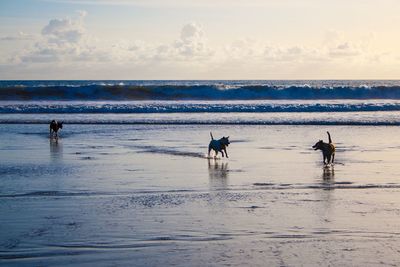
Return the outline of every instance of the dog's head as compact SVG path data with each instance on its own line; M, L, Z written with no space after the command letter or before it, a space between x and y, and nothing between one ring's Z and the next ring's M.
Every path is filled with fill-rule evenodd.
M58 122L57 124L60 129L64 128L63 127L63 122Z
M221 138L220 141L223 145L228 146L230 144L229 137L230 136L226 137L225 136Z
M323 142L324 141L320 140L313 146L311 147L315 150L322 149Z

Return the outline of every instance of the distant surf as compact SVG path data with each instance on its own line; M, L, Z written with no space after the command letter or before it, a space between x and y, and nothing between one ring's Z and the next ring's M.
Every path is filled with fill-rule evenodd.
M379 112L301 112L261 113L192 113L121 113L48 113L40 114L36 113L28 114L24 113L0 114L0 124L47 124L53 119L62 121L66 124L129 124L133 125L138 124L171 125L275 125L349 125L372 126L396 126L400 125L400 111L388 112Z
M165 113L266 113L289 112L358 112L381 111L400 111L400 100L320 100L317 102L313 100L268 100L208 101L187 101L183 100L177 101L50 101L0 101L0 114L13 113L31 114L63 113Z
M61 120L70 124L227 124L262 125L400 125L400 81L330 81L0 81L0 124L31 123L47 123L53 119Z
M0 81L0 100L60 100L71 101L82 100L86 101L109 100L119 101L134 100L264 100L292 99L296 100L313 99L400 99L400 81Z

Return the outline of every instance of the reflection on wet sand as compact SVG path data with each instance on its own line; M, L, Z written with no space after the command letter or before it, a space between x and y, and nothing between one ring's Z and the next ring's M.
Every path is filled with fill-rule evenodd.
M208 167L209 177L210 187L216 189L228 188L227 187L227 183L229 169L228 171L228 163L226 162L219 162L218 160L212 159L208 159Z
M63 156L62 149L62 145L59 141L58 137L53 137L55 138L50 138L50 156L51 160L56 162L62 160L62 154Z
M330 185L334 184L335 171L333 166L325 166L323 169L322 180L324 185Z
M333 166L325 166L324 165L320 182L324 189L315 190L316 195L316 199L321 200L320 205L318 205L317 212L318 216L316 217L316 221L324 223L331 222L335 216L334 209L335 204L334 199L334 190L335 182L335 171Z

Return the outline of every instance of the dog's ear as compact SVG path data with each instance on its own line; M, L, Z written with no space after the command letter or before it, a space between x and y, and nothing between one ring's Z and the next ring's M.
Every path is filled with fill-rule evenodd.
M228 139L229 139L229 136L225 137Z

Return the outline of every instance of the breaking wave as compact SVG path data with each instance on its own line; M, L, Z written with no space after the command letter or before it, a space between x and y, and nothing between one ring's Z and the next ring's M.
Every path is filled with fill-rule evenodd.
M250 113L305 112L358 112L381 111L400 111L400 100L370 100L366 101L358 100L343 100L339 102L335 100L325 100L317 102L306 100L260 100L256 101L252 100L246 101L240 101L147 101L142 101L120 102L114 101L110 102L80 101L4 101L0 102L0 114L10 114L14 113L29 114L71 113L118 113L122 114L137 113L231 113Z
M246 124L273 125L277 124L298 125L400 125L400 81L0 81L0 124L9 123L47 123L54 119L73 124L222 124Z
M400 99L400 81L0 81L0 100L81 100L85 101L112 100L118 101L125 100L257 100L266 99L270 100L289 99Z

